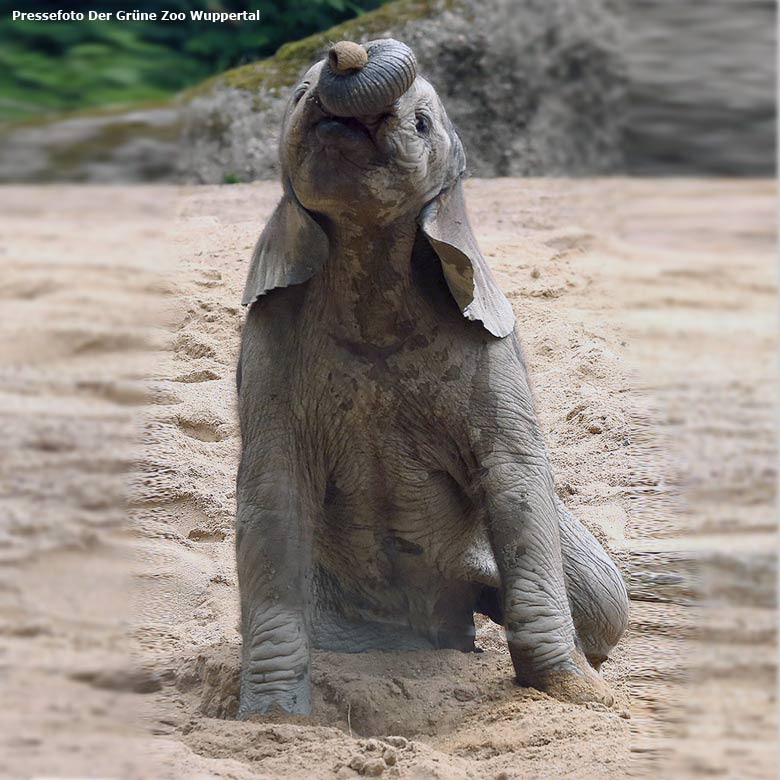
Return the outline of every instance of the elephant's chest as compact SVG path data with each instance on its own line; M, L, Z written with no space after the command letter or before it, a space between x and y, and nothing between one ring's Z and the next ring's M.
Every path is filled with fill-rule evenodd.
M338 472L356 488L375 490L383 496L404 503L425 493L432 472L452 471L466 427L460 388L452 386L441 374L454 373L449 367L449 361L435 350L421 347L411 354L357 344L334 343L320 364L312 394L307 411L307 419L316 430L316 438L325 455L329 471Z
M362 581L412 583L438 576L453 565L469 542L470 505L456 476L461 467L458 442L463 427L455 397L441 398L448 389L426 373L437 357L430 356L428 369L424 360L402 361L391 356L358 354L331 361L316 406L317 438L325 458L326 481L319 546L327 560L341 571L359 571Z

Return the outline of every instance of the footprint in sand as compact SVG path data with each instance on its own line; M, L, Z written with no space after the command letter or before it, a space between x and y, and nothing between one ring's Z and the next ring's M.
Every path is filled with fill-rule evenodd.
M226 537L225 531L219 530L214 530L199 528L194 528L189 533L187 538L193 541L208 543L222 542Z
M229 433L226 425L219 421L215 420L189 419L179 417L177 423L180 431L190 438L205 442L218 442L223 440L228 437Z
M175 377L174 381L181 383L199 383L222 379L221 375L212 369L208 368L196 369L182 373Z
M179 356L183 356L196 359L201 358L215 358L217 355L217 349L214 343L210 343L200 335L184 331L177 336L174 342L174 352Z

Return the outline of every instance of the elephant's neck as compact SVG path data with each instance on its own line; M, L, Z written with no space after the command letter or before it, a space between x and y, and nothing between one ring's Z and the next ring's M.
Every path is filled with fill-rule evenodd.
M340 338L383 346L391 346L407 335L414 322L415 301L412 280L411 260L417 225L411 220L405 223L379 227L347 226L334 226L329 230L330 252L328 261L320 276L320 289L321 313L329 330Z

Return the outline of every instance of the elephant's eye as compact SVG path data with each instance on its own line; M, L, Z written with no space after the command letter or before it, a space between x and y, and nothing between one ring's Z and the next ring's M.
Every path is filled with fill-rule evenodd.
M305 94L308 88L308 84L301 84L295 91L293 98L293 105L297 104Z
M419 134L426 135L430 132L430 123L428 119L425 115L419 113L415 115L416 121L415 126L416 130Z

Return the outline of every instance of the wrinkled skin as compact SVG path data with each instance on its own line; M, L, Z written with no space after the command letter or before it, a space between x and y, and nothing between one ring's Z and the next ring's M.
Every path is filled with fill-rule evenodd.
M465 164L461 145L432 87L421 78L383 116L334 121L326 115L317 100L318 64L307 73L288 107L280 146L286 196L259 243L247 288L251 305L244 331L238 377L243 453L238 477L237 557L242 609L243 650L239 717L276 711L310 713L309 655L312 647L345 652L439 648L474 649L473 612L481 611L505 626L518 682L572 702L612 700L597 670L626 628L628 603L621 576L603 549L557 498L544 441L535 416L523 356L510 318L506 337L499 337L456 300L454 267L428 238L435 232L470 230L457 196ZM435 229L420 216L431 202L444 204Z
M359 118L365 129L352 129L337 121L321 123L327 114L316 102L316 83L322 63L309 70L295 93L283 127L282 163L290 178L297 198L305 208L326 215L333 220L385 225L416 218L422 207L441 191L454 165L462 164L462 150L432 86L422 78L418 78L412 88L398 100L391 115ZM417 121L425 124L426 133L417 132Z

